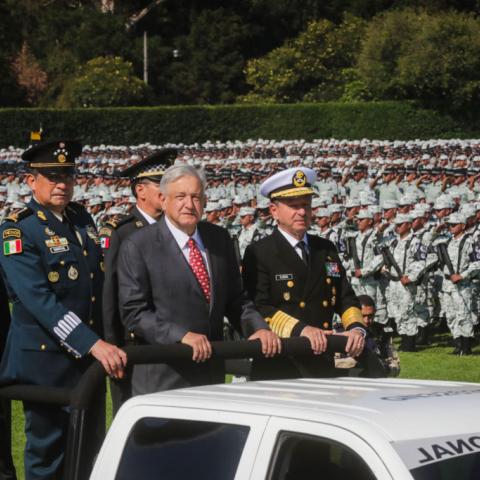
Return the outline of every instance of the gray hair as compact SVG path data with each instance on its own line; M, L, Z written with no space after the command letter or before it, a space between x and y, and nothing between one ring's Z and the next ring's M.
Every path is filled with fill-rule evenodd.
M206 185L206 180L204 172L190 165L173 165L166 170L163 175L160 184L160 191L165 195L168 185L183 177L189 176L197 178L201 184L202 188L202 193L205 193Z

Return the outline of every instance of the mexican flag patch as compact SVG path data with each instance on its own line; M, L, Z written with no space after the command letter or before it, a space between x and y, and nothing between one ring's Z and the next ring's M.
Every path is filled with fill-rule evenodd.
M21 239L18 239L14 240L4 241L3 246L3 251L5 256L7 256L13 254L17 254L22 252L22 241Z
M101 248L104 249L108 249L110 245L110 238L108 237L101 237Z

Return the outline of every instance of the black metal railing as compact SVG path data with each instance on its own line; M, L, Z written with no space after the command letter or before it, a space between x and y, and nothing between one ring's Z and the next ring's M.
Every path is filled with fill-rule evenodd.
M75 388L71 389L29 385L8 385L0 388L0 397L16 400L39 402L48 404L70 406L70 412L68 438L66 450L64 480L85 480L89 477L94 461L92 453L86 447L88 443L86 423L89 408L94 397L102 388L106 373L102 366L99 362L94 362L86 371ZM173 345L129 346L124 348L128 358L128 365L172 363L176 361L192 359L192 348L182 344ZM220 359L227 360L264 358L259 340L251 341L243 340L232 342L224 341L212 342L212 359ZM301 337L288 339L282 339L282 351L279 357L307 357L313 355L308 339ZM373 353L365 351L362 358L366 376L379 376L378 360ZM328 337L327 353L344 352L347 340L346 336L334 335Z

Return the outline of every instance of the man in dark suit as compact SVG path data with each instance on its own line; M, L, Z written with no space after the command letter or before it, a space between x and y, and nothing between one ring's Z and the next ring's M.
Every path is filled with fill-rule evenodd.
M136 199L136 204L129 214L119 220L112 220L100 229L99 235L104 252L105 260L105 277L102 303L105 340L118 346L124 346L127 341L134 342L134 333L130 332L129 339L120 320L120 314L118 304L118 286L117 263L120 246L125 238L132 233L145 226L156 222L162 216L162 199L160 191L160 182L165 169L172 164L177 154L176 149L161 149L131 166L121 172L121 177L129 178L133 195ZM123 403L131 396L131 375L119 380L112 379L110 383L113 408L114 415Z
M340 316L348 338L346 350L352 356L358 356L363 349L366 331L358 301L349 283L335 247L329 240L306 234L310 226L312 214L311 203L316 176L314 171L306 168L293 168L278 173L267 179L261 186L261 193L271 200L270 211L278 226L271 235L247 247L243 264L243 275L245 287L260 313L265 317L271 329L281 337L305 336L309 339L314 353L321 354L326 350L327 335L331 333L334 312ZM325 355L312 359L292 362L286 359L255 362L252 378L274 377L281 378L326 375L333 367L333 357Z
M143 365L134 367L132 386L134 394L146 393L188 386L224 382L224 362L206 361L212 354L210 341L222 340L224 315L238 329L251 339L260 338L264 354L271 356L280 350L280 340L270 329L243 292L238 264L236 260L232 241L225 229L205 222L200 222L205 202L204 179L195 168L188 166L172 166L164 173L161 183L161 190L164 197L164 215L159 221L132 234L122 243L118 263L119 293L122 321L127 329L133 332L139 341L149 344L162 344L183 343L192 347L194 364L190 361L168 365Z
M126 362L126 354L117 347L102 340L101 298L103 281L102 254L95 226L91 217L82 205L71 202L75 179L75 158L80 155L82 148L78 141L58 140L37 145L23 152L22 158L27 164L26 182L31 189L33 197L26 208L8 217L0 228L3 240L3 253L0 257L0 264L9 296L13 300L12 319L5 350L0 366L0 384L16 383L73 388L94 357L100 361L109 375L121 378ZM24 405L26 423L25 476L27 480L62 479L64 451L68 426L68 409L25 400ZM98 403L90 410L101 417L102 396L97 396ZM96 439L90 438L89 446L94 446Z
M0 480L16 480L16 475L11 453L11 405L9 400L0 398ZM3 280L0 277L0 360L1 360L6 342L6 338L10 323L10 314L8 297Z

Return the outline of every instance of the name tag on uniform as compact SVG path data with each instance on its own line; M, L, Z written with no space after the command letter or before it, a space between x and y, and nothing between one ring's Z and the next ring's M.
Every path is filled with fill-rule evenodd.
M276 281L280 281L291 280L293 279L293 274L276 274L275 277Z
M69 251L69 246L67 245L65 246L58 246L52 247L49 249L52 254L60 253L64 252Z
M329 276L336 277L340 277L340 268L337 262L326 262L326 267L328 277Z

